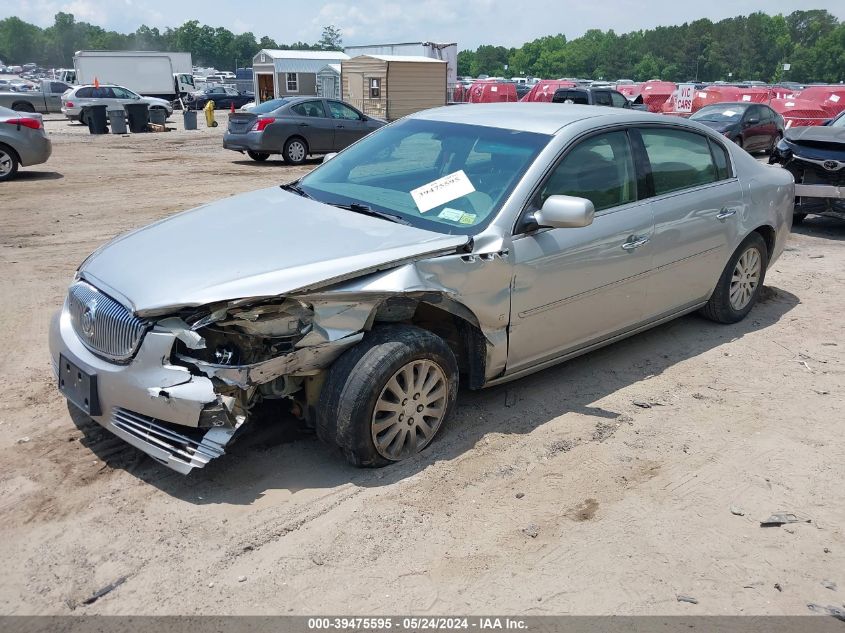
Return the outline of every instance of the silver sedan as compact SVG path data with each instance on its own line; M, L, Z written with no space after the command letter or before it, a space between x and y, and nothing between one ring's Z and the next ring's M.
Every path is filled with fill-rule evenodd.
M0 182L13 179L17 173L19 166L29 166L44 163L49 159L52 149L51 140L46 136L41 114L19 112L0 106Z
M460 381L473 390L516 379L691 312L726 325L746 318L760 295L767 271L782 252L791 227L794 187L790 173L762 165L721 135L695 122L625 109L516 103L472 105L423 111L374 132L296 182L224 199L126 235L99 249L82 264L49 334L53 361L61 393L107 429L183 474L220 456L262 400L289 400L292 410L356 466L379 466L405 459L429 445L454 407ZM228 250L215 249L222 235L238 235Z

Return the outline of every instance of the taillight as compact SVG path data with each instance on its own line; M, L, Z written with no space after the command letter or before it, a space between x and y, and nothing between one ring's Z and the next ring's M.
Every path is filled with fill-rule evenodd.
M262 131L269 125L275 121L275 119L271 117L258 118L251 128L251 131Z
M38 119L32 118L22 117L20 118L10 119L5 122L12 125L17 125L25 127L36 130L42 128L42 122Z
M65 104L66 107L74 107L74 103L70 101L66 101Z

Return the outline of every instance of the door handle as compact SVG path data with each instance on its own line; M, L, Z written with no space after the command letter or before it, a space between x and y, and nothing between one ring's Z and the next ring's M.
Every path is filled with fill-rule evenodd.
M308 127L309 125L310 124L304 123L304 122L299 124L300 127Z
M724 208L716 215L716 219L721 220L725 219L734 215L738 212L736 208Z
M623 244L622 248L627 251L632 251L646 244L650 241L649 237L644 235L640 236L633 235L628 238L628 241Z

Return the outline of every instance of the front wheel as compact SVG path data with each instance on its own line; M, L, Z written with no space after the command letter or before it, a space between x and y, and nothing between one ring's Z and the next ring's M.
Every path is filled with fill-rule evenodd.
M300 165L304 163L308 154L308 150L306 142L303 139L296 137L286 140L283 150L283 157L286 162L293 165Z
M338 445L350 463L360 467L379 467L411 457L429 445L454 406L458 388L458 367L453 353L443 339L428 331L412 326L384 326L366 334L361 343L346 352L331 366L320 397L317 415L317 433L325 441Z
M722 273L715 290L705 307L701 309L701 314L711 320L721 323L735 323L745 318L756 302L763 286L768 260L768 249L761 235L755 232L748 236L736 250Z
M255 161L260 162L266 161L269 157L269 153L260 152L256 152L248 149L247 154L251 159Z

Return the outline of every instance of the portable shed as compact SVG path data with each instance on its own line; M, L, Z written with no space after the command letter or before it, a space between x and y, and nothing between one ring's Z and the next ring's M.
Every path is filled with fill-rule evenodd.
M446 43L431 41L415 42L376 44L346 46L343 51L352 57L364 55L418 56L441 60L447 62L447 86L453 89L457 81L457 64L458 46L456 42Z
M263 49L253 57L254 90L257 102L262 102L274 98L289 96L317 96L317 75L327 64L338 64L349 58L347 54L337 51L319 51Z
M317 95L324 98L341 99L341 64L328 64L321 69L317 74Z
M447 62L419 56L377 55L361 55L341 63L342 94L344 99L367 114L389 120L394 120L421 110L445 105L447 93Z

